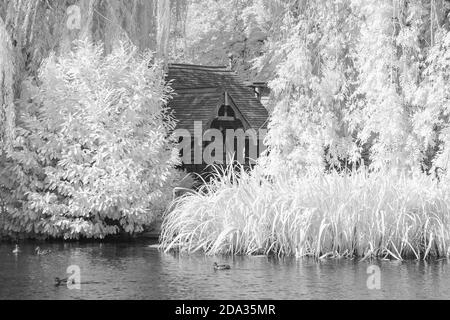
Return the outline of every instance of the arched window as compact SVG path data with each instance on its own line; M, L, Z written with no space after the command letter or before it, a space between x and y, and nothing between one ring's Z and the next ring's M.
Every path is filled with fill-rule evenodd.
M235 113L232 107L231 106L223 105L219 108L218 117L222 118L226 118L229 120L233 121L236 117Z

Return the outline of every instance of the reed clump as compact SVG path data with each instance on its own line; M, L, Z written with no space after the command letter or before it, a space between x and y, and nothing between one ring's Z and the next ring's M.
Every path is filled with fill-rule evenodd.
M345 174L336 173L308 173L300 177L279 176L267 178L258 168L249 173L227 169L217 173L214 179L196 192L187 194L175 201L165 217L160 247L166 251L174 250L190 253L201 251L207 254L253 255L257 254L300 257L311 256L318 258L341 257L351 258L422 259L447 257L450 252L450 191L445 185L424 174L389 172L371 172L360 170Z

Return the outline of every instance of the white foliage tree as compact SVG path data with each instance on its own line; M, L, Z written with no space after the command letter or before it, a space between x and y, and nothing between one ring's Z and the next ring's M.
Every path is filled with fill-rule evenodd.
M445 90L444 60L438 58L446 55L445 36L448 32L448 22L449 4L445 1L366 0L362 1L302 1L285 2L283 22L274 31L265 47L266 52L257 62L257 67L275 70L276 77L270 84L274 94L272 115L268 140L271 150L269 159L274 168L287 168L294 170L310 167L321 170L325 167L360 162L362 157L367 161L369 151L372 168L394 168L402 170L429 169L429 161L436 146L446 140L445 129L448 119L444 118ZM445 147L441 147L441 160L445 153ZM435 132L441 127L440 136ZM439 48L434 44L439 40Z
M418 142L412 126L412 120L416 107L413 103L414 93L419 85L420 67L422 51L419 42L422 14L422 7L420 1L373 1L369 0L359 2L355 5L361 18L362 22L357 50L357 65L359 76L358 88L357 92L361 97L353 114L352 121L361 128L358 135L359 139L372 144L371 152L374 166L380 168L386 166L401 168L417 168L422 159Z
M277 67L276 78L270 83L276 103L269 127L268 143L271 149L270 159L272 171L278 168L287 168L294 171L301 171L308 167L319 169L324 168L327 162L339 166L339 160L354 154L358 150L352 138L353 133L349 125L348 108L354 90L353 85L355 78L352 55L354 48L356 30L354 21L348 18L351 8L349 0L336 3L326 1L308 2L300 2L295 9L290 8L286 13L282 30L285 36L270 45L273 49L265 59L270 63L275 60Z
M46 236L70 238L89 237L103 238L120 230L131 233L141 231L165 209L175 183L180 177L173 167L178 164L178 154L170 137L175 124L164 105L171 91L165 84L161 67L152 63L152 54L139 54L137 47L121 44L109 55L104 56L102 47L81 43L73 53L60 57L53 56L47 59L40 70L37 86L28 82L21 101L22 121L13 151L9 154L10 160L0 172L0 179L7 182L10 191L9 208L5 229L8 234L16 232Z

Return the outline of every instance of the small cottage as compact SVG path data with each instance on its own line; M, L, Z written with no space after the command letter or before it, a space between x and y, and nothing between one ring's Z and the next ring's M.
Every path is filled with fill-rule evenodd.
M214 163L227 164L231 160L236 161L237 155L245 155L245 165L251 165L265 148L262 142L267 128L268 112L260 100L254 87L245 84L236 73L226 67L218 67L178 64L170 64L168 70L167 80L170 81L175 94L169 105L178 123L176 129L188 133L190 137L180 138L180 142L187 138L191 147L190 155L182 154L184 168L189 172L202 173L210 163L205 158L205 151L212 142L217 142L217 136L213 139L209 138L220 131L222 135L223 153L213 150ZM239 137L245 132L245 141L240 144ZM237 132L235 137L230 136L230 132ZM202 138L198 143L199 131ZM234 159L229 157L233 153ZM256 139L253 134L257 134Z

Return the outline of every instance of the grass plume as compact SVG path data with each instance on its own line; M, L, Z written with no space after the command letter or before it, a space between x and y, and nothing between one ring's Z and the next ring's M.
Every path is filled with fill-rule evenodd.
M218 168L214 179L195 193L188 194L176 200L164 220L160 246L166 251L175 250L191 253L199 251L209 254L228 254L237 255L272 254L280 256L346 257L404 259L421 259L447 257L449 253L450 235L449 190L439 184L429 176L386 172L369 173L363 170L349 174L326 174L308 173L301 177L273 177L269 179L258 169L248 173L241 171L237 173L229 168L221 173Z

